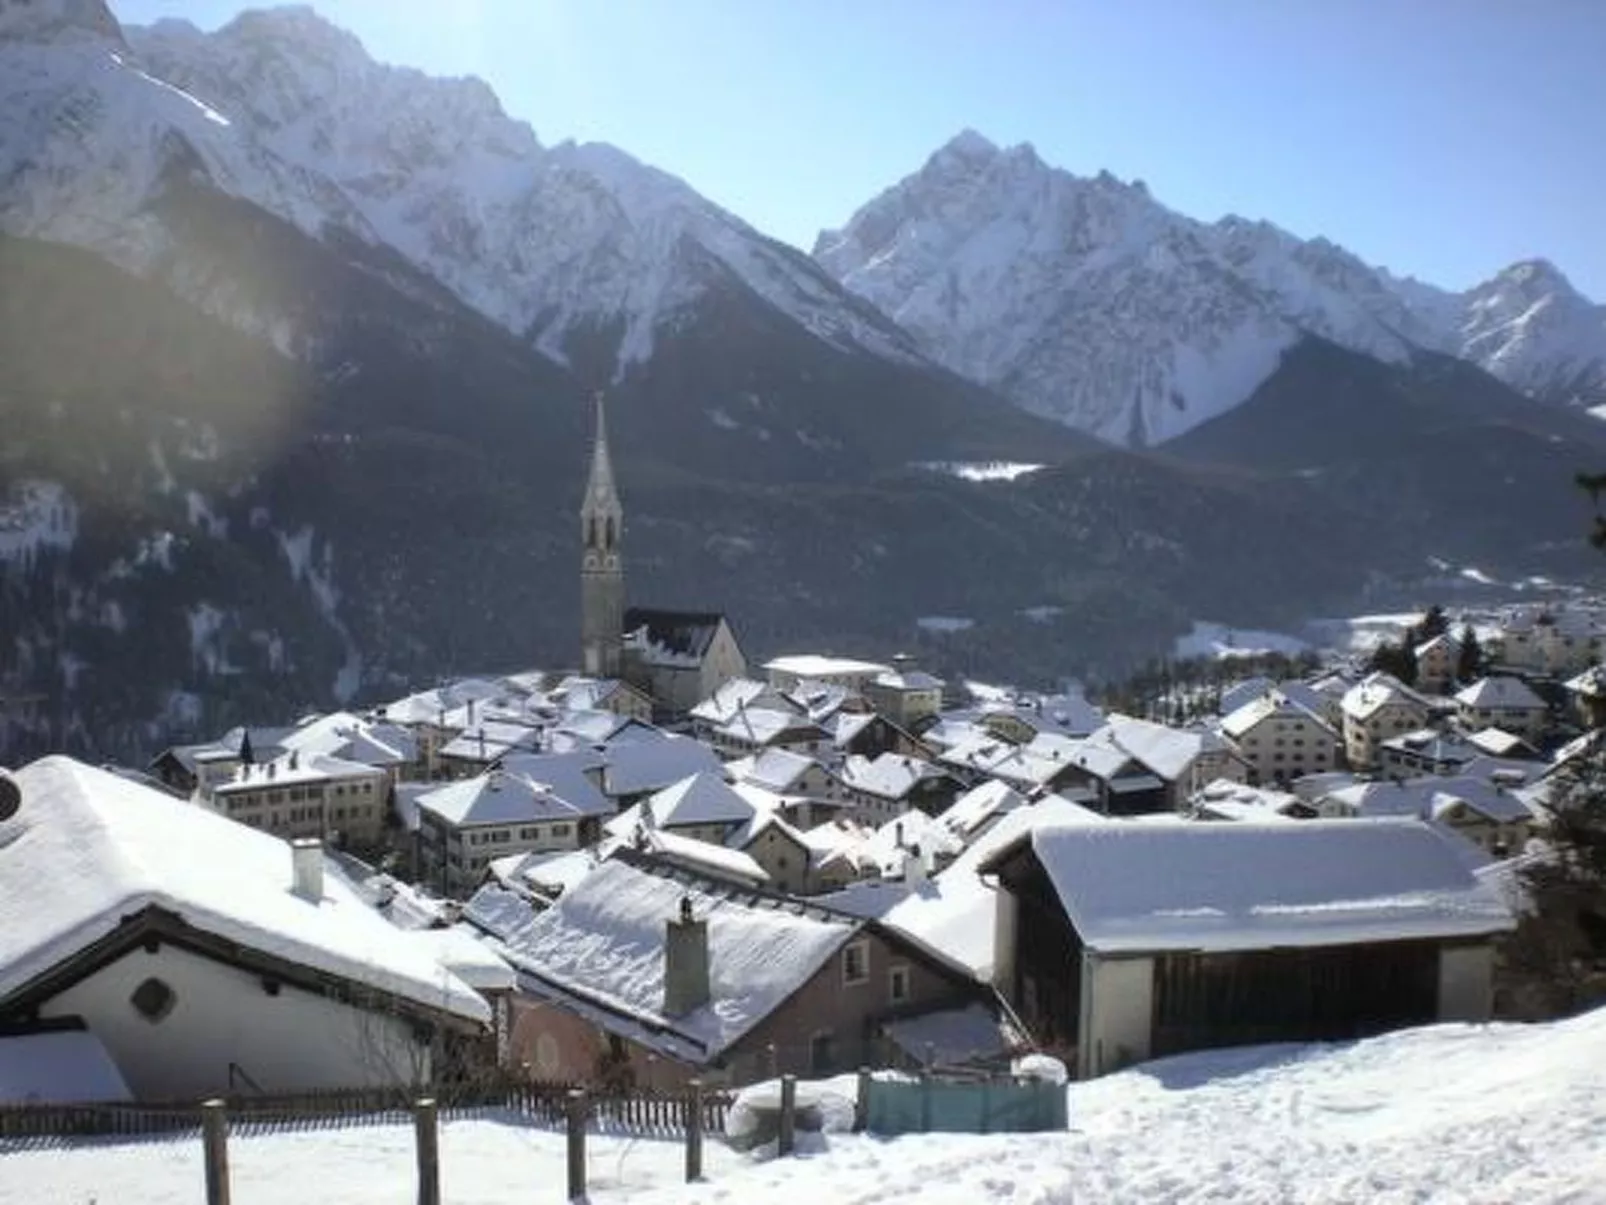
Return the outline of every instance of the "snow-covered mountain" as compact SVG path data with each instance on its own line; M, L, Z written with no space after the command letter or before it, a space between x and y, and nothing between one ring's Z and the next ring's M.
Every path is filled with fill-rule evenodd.
M1520 264L1462 296L1394 278L1324 239L1302 240L1267 223L1231 217L1210 225L1182 216L1154 200L1141 183L1124 183L1105 173L1087 180L1044 164L1029 144L1003 149L967 130L937 151L922 168L862 207L842 229L821 234L814 255L833 275L912 331L927 351L952 369L998 388L1023 406L1118 442L1156 443L1176 436L1242 403L1274 372L1283 353L1310 333L1389 363L1407 362L1416 347L1462 356L1536 397L1586 400L1606 385L1606 311L1587 302L1549 265Z
M356 38L300 7L247 12L211 35L173 19L122 31L99 0L0 0L0 180L0 230L89 246L136 270L150 271L173 245L152 204L169 172L182 170L223 192L253 203L318 237L336 229L397 251L477 310L562 360L577 333L608 332L618 375L651 356L656 333L711 289L733 280L831 344L921 362L905 332L843 290L807 256L767 238L670 176L605 145L542 147L529 127L508 117L489 88L478 79L442 79L372 61Z

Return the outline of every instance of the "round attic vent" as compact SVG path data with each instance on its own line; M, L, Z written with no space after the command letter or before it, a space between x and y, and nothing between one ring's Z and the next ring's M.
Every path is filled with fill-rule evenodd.
M20 786L8 772L0 771L0 823L9 820L20 810L22 795Z

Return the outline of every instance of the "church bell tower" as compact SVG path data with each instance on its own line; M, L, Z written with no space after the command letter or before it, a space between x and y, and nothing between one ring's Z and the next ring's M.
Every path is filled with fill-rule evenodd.
M621 548L623 513L616 487L608 448L603 397L598 392L595 404L595 431L590 472L580 513L582 533L581 600L582 672L590 677L618 678L621 671L624 603L624 581Z

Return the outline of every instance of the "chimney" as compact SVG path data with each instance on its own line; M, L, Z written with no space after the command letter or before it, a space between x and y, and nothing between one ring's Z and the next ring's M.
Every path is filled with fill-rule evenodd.
M669 921L666 926L664 977L664 1013L671 1017L683 1016L707 1004L711 998L707 930L707 921L694 919L690 897L682 897L678 917Z
M919 890L925 886L928 875L928 869L921 843L917 843L915 847L905 852L903 864L903 876L905 885L910 889Z
M318 838L297 838L290 841L292 864L292 889L294 894L307 901L316 904L320 903L323 897L324 881L324 860L322 844Z

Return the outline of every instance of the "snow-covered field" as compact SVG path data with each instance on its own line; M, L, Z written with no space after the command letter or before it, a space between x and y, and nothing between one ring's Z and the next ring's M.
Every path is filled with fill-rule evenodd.
M1437 1026L1340 1047L1266 1047L1179 1057L1070 1089L1071 1132L1065 1135L865 1137L832 1135L828 1148L785 1161L753 1162L710 1141L705 1184L682 1186L679 1144L592 1137L590 1153L591 1201L649 1203L805 1201L815 1205L908 1201L931 1205L1068 1205L1073 1202L1416 1203L1567 1205L1606 1202L1606 1010L1550 1026ZM411 1132L407 1126L372 1125L242 1137L230 1143L235 1200L239 1205L376 1204L409 1200L413 1191ZM42 1150L0 1150L0 1202L34 1205L173 1205L200 1199L200 1143L184 1138ZM563 1147L560 1135L489 1120L447 1122L442 1135L443 1191L450 1203L560 1202L564 1196Z
M1294 657L1308 650L1309 645L1299 637L1277 632L1234 628L1214 622L1195 620L1191 631L1175 641L1173 656L1180 658L1205 658L1224 659L1261 656L1277 652Z

